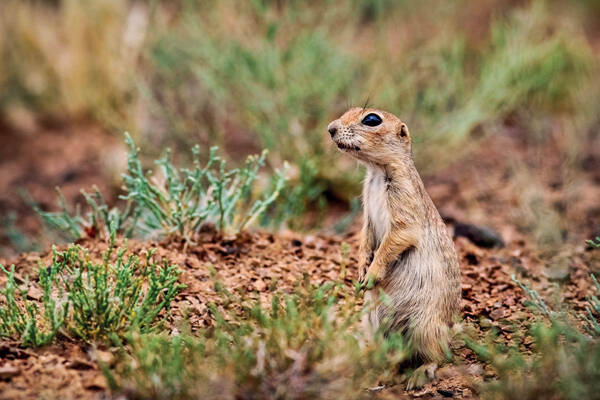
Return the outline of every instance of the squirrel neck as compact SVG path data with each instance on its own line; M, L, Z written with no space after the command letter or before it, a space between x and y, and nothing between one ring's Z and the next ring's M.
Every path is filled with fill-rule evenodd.
M384 164L370 163L366 165L371 175L382 175L385 182L392 185L404 187L410 186L416 188L422 188L423 186L422 182L411 157L408 157Z
M410 207L417 213L422 214L426 213L427 206L431 201L425 189L422 181L410 156L408 159L400 159L396 162L385 164L369 164L367 177L368 187L371 192L379 188L383 188L383 195L390 199L402 199L403 206L408 206L407 202L411 203ZM385 203L389 206L397 203L389 201Z

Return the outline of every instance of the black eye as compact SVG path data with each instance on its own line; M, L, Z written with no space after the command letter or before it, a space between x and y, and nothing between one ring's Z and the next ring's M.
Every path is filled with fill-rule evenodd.
M371 113L369 114L363 118L362 123L363 124L371 127L376 126L382 123L382 120L377 114Z

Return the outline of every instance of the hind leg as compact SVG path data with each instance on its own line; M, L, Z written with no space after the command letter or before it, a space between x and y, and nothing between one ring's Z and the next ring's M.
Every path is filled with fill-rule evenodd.
M435 378L435 372L438 367L438 363L428 363L421 366L414 370L410 376L407 381L406 388L408 390L417 389L423 386L427 383Z
M407 382L407 389L414 389L422 386L435 378L435 373L440 363L442 363L448 350L448 327L445 323L431 319L427 324L416 324L411 331L409 340L412 348L422 361L421 365L413 371Z

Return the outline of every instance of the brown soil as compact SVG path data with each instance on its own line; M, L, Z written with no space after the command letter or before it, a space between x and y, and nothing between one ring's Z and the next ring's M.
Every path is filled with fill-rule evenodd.
M112 135L96 127L84 124L79 125L75 124L66 125L56 122L44 126L35 125L29 129L17 129L0 122L0 218L4 219L12 212L16 218L16 228L27 236L39 237L41 228L39 219L28 202L30 198L44 210L56 210L57 188L59 186L69 206L83 201L80 190L90 191L95 184L109 201L114 199L119 175L126 163L126 155L123 144ZM0 225L0 257L14 255L17 250L7 236L7 227L5 223Z
M434 176L425 178L427 188L447 220L487 225L496 229L507 243L505 248L481 249L462 237L454 239L461 262L463 295L462 314L466 326L482 337L493 327L497 328L501 338L508 342L513 338L515 326L522 327L535 316L524 306L525 296L511 278L513 274L538 290L549 300L556 294L567 300L573 312L582 311L590 288L589 273L599 266L600 252L586 249L583 239L591 236L600 226L597 198L600 193L600 181L594 169L566 168L567 163L598 165L597 143L590 143L582 159L573 161L561 149L566 148L557 134L537 143L527 143L508 128L506 134L489 138L478 151ZM128 248L135 253L154 246L158 254L179 265L183 271L182 280L188 287L176 298L169 324L177 324L184 311L192 328L210 325L207 303L219 300L209 276L209 265L213 266L227 287L267 301L275 284L278 288L292 290L293 284L305 274L317 283L339 278L342 264L341 243L346 241L352 247L347 267L347 282L357 278L356 259L357 235L353 232L342 236L254 233L241 234L237 239L225 240L206 234L200 244L185 248L177 241L145 243L131 241ZM107 352L74 342L62 341L50 347L37 350L22 349L16 343L4 342L0 347L0 398L100 398L109 395L104 379L93 360ZM379 398L402 398L410 395L425 398L442 398L450 394L457 398L477 398L477 383L494 375L458 340L454 343L456 362L441 369L436 380L417 391L405 392L399 385L377 393ZM537 210L527 210L528 191L533 186L540 188L536 198L538 208L546 207L558 215L565 246L548 250L536 232L543 231L528 214ZM19 275L36 274L39 258L45 266L49 261L49 254L23 254L13 260ZM104 243L85 238L82 243L97 255L105 248ZM553 293L556 281L563 282L558 293ZM553 264L562 266L557 272Z

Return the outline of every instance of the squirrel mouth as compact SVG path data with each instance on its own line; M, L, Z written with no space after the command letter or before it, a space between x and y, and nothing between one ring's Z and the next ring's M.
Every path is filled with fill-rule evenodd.
M360 151L360 147L353 145L348 145L341 143L336 143L338 148L342 150L347 150Z

